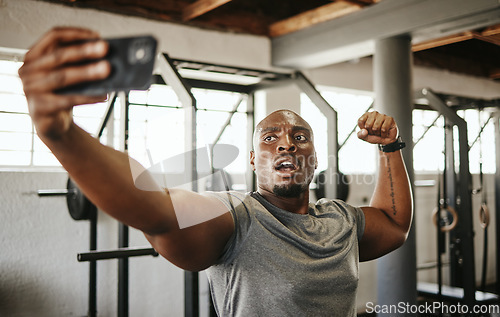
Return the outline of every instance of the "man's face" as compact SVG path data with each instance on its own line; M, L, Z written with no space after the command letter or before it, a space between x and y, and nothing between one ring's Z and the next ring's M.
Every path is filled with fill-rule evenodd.
M267 117L257 126L254 138L254 149L251 153L250 162L257 176L257 181L259 189L271 192L278 196L287 197L297 197L307 190L312 180L317 163L313 140L313 135L310 126L298 115L290 111L279 111L271 114Z

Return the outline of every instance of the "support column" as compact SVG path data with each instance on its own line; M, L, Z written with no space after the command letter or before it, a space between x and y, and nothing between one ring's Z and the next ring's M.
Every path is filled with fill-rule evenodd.
M391 38L379 40L376 43L374 58L374 74L375 110L394 117L399 127L399 132L407 146L402 152L412 186L414 180L412 146L412 107L413 103L412 90L412 65L411 38L407 36L400 36ZM401 302L411 304L416 304L417 293L416 288L416 256L415 229L413 224L407 241L401 248L379 259L377 265L377 305L397 305Z

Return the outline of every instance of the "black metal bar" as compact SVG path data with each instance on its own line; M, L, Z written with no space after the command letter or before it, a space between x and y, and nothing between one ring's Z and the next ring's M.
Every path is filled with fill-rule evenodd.
M112 92L114 93L111 93L110 98L111 99L107 109L104 117L101 123L99 130L97 134L97 138L99 138L101 137L106 126L113 111L115 102L116 102L118 94L116 92Z
M118 259L118 317L128 317L129 309L129 300L128 296L129 292L129 262L127 257ZM123 106L125 107L124 112L124 129L124 150L128 151L129 123L129 108L128 93L125 93ZM125 248L129 246L129 228L121 222L119 226L118 248Z
M480 138L482 133L483 133L484 129L492 118L492 116L490 116L486 122L482 125L480 130L478 134L474 140L469 146L469 149L471 149ZM480 113L477 114L480 115Z
M270 71L258 69L254 69L238 67L227 65L215 64L203 62L196 61L192 61L180 59L176 59L172 58L171 61L172 66L176 69L185 69L202 71L206 72L221 73L232 75L236 75L254 77L277 80L279 79L286 78L290 74ZM164 54L166 56L168 55Z
M233 92L248 94L250 90L250 85L246 85L230 83L218 82L209 81L196 79L185 78L186 82L192 87L194 88L214 90Z
M97 251L92 251L78 254L77 258L79 262L94 261L104 260L125 258L141 256L152 256L156 257L159 254L152 248L120 248L115 250Z
M69 193L68 189L48 189L44 190L38 190L37 193L39 197L54 196L67 196Z
M435 93L440 99L446 101L447 105L449 102L449 107L455 111L460 110L475 109L480 108L484 109L485 108L489 108L493 107L496 108L500 107L500 98L494 99L483 99L467 97L463 96L451 95L439 93Z
M444 152L445 160L443 192L444 198L442 203L444 207L450 206L456 210L458 209L457 202L457 176L455 172L455 154L453 130L453 124L449 122L449 119L445 116L444 120L445 140L444 144L445 148ZM450 247L449 256L450 268L449 272L450 280L450 285L456 287L463 287L462 278L462 268L460 264L462 255L461 233L459 229L456 229L449 232L449 241Z
M245 96L241 95L237 102L235 104L226 121L223 125L220 131L215 139L213 143L214 145L217 144L225 131L225 130L229 125L234 115L241 104Z
M248 150L253 150L253 131L256 124L255 115L255 93L249 93L247 101L247 145L249 146ZM246 181L247 187L247 191L254 191L257 189L256 180L256 176L252 169L248 169L246 175L247 179ZM247 151L248 154L251 151Z
M223 91L244 93L247 94L252 90L253 85L246 85L230 83L221 82L217 82L205 80L187 78L183 78L183 81L193 88L206 89ZM163 85L169 85L162 77L158 75L154 75L152 79L153 83Z
M91 260L89 263L89 308L88 317L97 317L97 264L96 260ZM90 217L90 227L89 250L93 251L97 249L97 211L94 211Z
M498 137L500 134L500 114L497 112L494 119L495 133L496 137L495 138L496 167L494 186L495 194L495 214L496 246L496 290L497 294L500 294L500 138Z
M185 315L190 317L199 316L199 277L198 272L184 271L184 281L185 291L184 289L185 297Z
M196 141L196 113L197 107L196 100L191 91L191 87L187 80L180 75L172 59L167 54L163 54L163 59L159 58L157 64L164 80L171 86L185 108L186 127L191 129L185 132L186 138L191 141L190 144L191 155L190 160L190 170L185 173L191 176L191 190L195 192L198 190L197 181L197 169L196 150L197 146ZM185 276L184 280L185 286L184 291L185 317L195 317L199 316L199 277L198 272L184 271Z
M430 129L434 126L437 121L441 116L442 115L438 115L435 119L426 129L420 137L413 143L413 147L415 147L425 136Z
M448 204L456 209L459 216L458 226L450 232L450 242L453 246L450 251L450 271L453 272L450 277L452 286L459 286L463 288L464 292L464 303L471 309L475 302L475 274L472 207L472 190L471 177L469 169L469 146L467 138L467 123L461 118L438 96L429 89L424 89L416 94L416 99L425 98L431 107L443 114L445 118L445 126L449 124L458 128L459 148L459 169L458 178L456 177L453 158L454 154L453 145L453 130L451 129L450 136L447 140L446 144L450 149L447 156L447 167L447 181L449 185L447 190Z

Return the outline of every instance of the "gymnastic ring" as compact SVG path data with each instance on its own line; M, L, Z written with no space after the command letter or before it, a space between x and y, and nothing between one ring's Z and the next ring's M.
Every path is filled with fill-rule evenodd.
M480 207L479 214L479 220L480 226L484 229L488 227L490 221L490 217L489 210L486 204L484 203L482 203Z
M439 209L437 207L433 212L432 217L434 225L437 226L437 216L440 211L445 210L451 214L453 218L453 220L450 224L443 226L441 226L441 231L443 232L447 232L453 230L456 226L458 222L458 215L455 209L450 206L446 206L446 207L441 206Z

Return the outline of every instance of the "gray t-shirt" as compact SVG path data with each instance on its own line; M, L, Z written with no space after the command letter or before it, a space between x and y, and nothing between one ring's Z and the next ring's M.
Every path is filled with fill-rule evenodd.
M297 316L356 316L356 293L358 282L358 242L362 237L364 229L364 215L360 208L353 207L339 200L320 200L315 204L309 204L308 215L296 214L281 209L269 203L259 193L245 194L230 192L232 202L235 207L234 212L231 207L228 192L214 193L231 211L235 224L235 230L217 264L206 269L216 310L219 316L239 316L243 317L260 316L270 317Z

